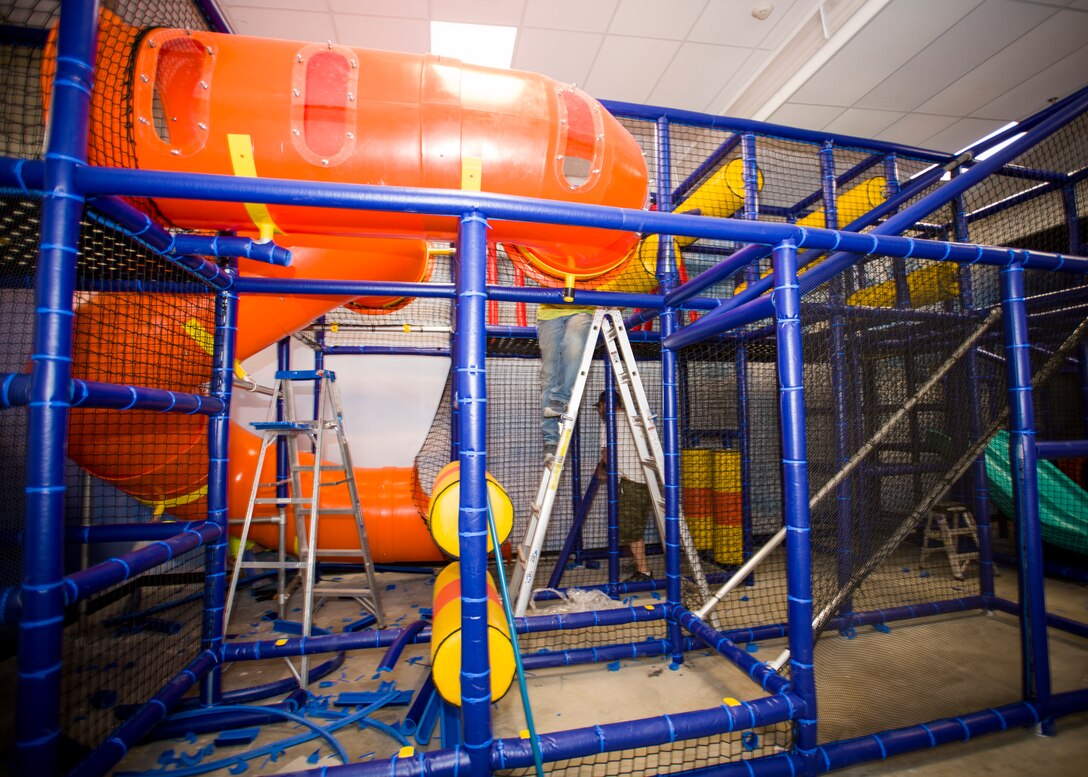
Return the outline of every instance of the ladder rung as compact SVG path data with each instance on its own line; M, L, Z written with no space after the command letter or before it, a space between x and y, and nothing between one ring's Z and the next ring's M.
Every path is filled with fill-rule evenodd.
M251 422L250 426L259 431L285 433L312 430L315 426L314 422L300 421L268 421L266 422Z
M369 588L335 588L315 587L312 592L316 595L327 595L348 596L370 596L374 592Z
M323 508L318 511L322 515L353 515L355 512L355 508Z
M287 561L283 562L273 561L266 562L262 561L242 561L237 565L243 569L302 569L306 567L305 562L295 562Z
M312 499L308 498L283 498L269 497L267 498L257 498L252 500L253 504L281 504L286 505L290 504L301 505L308 505L312 503Z
M252 517L249 522L252 524L277 524L282 523L282 519L278 516L271 516L267 517ZM242 525L246 522L244 518L240 519L230 519L227 523L234 525Z

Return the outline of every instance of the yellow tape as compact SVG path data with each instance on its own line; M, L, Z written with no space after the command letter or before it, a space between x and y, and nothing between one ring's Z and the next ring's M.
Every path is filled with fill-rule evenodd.
M288 640L284 638L280 639L278 639L274 644L277 646L282 646L287 644Z
M414 756L415 752L414 748L411 746L405 746L400 749L397 754L399 758L409 758Z
M137 498L137 502L153 507L153 516L158 517L162 516L166 509L191 503L199 500L207 495L207 487L206 485L193 492L183 495L162 500L144 500Z
M723 703L730 707L734 707L741 706L741 702L736 699L732 697L723 697Z
M482 181L482 158L474 157L462 157L462 177L461 188L465 191L481 191Z
M249 135L239 134L228 134L228 145L231 157L233 171L236 176L254 178L258 177L256 169L251 139ZM261 242L269 242L275 233L284 233L276 226L266 205L258 203L245 203L246 210L258 230Z

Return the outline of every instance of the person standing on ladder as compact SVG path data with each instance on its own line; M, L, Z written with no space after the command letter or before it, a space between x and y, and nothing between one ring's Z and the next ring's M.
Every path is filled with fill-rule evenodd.
M643 582L653 579L646 555L645 536L652 505L650 492L645 480L644 470L620 402L615 402L616 412L616 455L619 499L618 504L619 526L619 544L628 546L636 571L623 582ZM607 473L607 391L602 391L597 402L597 408L602 421L600 432L601 461L598 467L598 477L603 478Z
M588 332L592 323L594 308L577 306L541 304L537 310L538 341L541 354L541 390L543 449L544 464L548 466L554 458L559 439L559 417L566 412L578 371Z

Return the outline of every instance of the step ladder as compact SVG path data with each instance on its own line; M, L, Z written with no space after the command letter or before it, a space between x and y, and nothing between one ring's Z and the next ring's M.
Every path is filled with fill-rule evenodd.
M299 588L303 599L301 634L310 637L314 632L313 618L315 603L326 597L353 598L375 617L378 628L384 628L385 621L376 574L368 543L350 451L344 428L342 408L334 373L328 370L277 371L266 421L250 424L263 437L246 514L243 520L238 556L235 562L225 606L224 630L230 619L240 576L244 570L277 570L277 601L280 618L285 619L287 603ZM319 586L317 579L317 554L324 556L362 557L366 578L366 587ZM329 515L352 515L358 533L359 549L317 550L316 545L320 520ZM279 538L276 561L246 560L244 554L251 526L259 521L279 524ZM316 420L296 420L294 385L299 382L315 383ZM286 477L268 482L260 482L268 450L276 448L280 440L284 441L287 454ZM351 506L339 508L322 507L321 490L346 485ZM287 560L286 529L288 513L294 517L297 560ZM309 657L303 656L297 668L291 660L286 661L302 687L308 685ZM334 435L341 463L331 463L322 454L329 437ZM262 518L253 516L257 505L276 505L277 516ZM313 454L312 463L303 464L300 457L300 442ZM262 489L276 488L276 496L258 496ZM297 573L288 585L285 574L292 570ZM303 474L312 477L311 484L303 485Z
M971 513L966 506L958 503L943 503L935 506L928 514L924 530L919 561L919 567L924 570L927 557L934 553L943 552L947 555L953 576L957 580L962 580L967 566L971 561L978 562L978 536L977 527ZM969 538L973 550L960 551L962 537Z
M559 440L553 461L546 464L531 511L523 543L517 549L517 558L511 580L511 590L516 591L515 616L524 616L532 596L533 585L572 435L598 340L603 337L606 351L640 460L650 495L659 536L665 537L664 455L620 310L599 308L595 312L567 409L559 418ZM703 600L709 599L710 593L700 558L686 524L681 515L680 526L681 543L692 570L692 576Z

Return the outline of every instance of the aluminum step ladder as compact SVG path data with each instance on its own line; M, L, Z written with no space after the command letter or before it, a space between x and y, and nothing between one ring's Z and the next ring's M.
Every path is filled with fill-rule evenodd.
M368 543L350 451L344 428L342 407L334 373L329 370L291 371L277 371L267 420L250 424L263 437L246 514L243 520L238 554L234 565L225 607L224 630L230 622L239 578L244 570L277 570L277 601L280 618L285 618L287 603L298 589L303 599L301 634L310 637L314 632L313 618L315 603L326 597L353 598L374 616L378 627L384 629L385 621L376 574ZM317 581L317 555L362 558L366 577L366 587L319 585ZM320 520L329 515L352 515L358 533L359 549L320 550L315 546ZM276 561L245 560L244 554L251 526L259 521L278 524L279 536ZM297 421L295 414L294 385L298 382L315 382L317 419ZM286 443L287 465L286 477L268 482L260 482L268 450L274 448L281 439ZM321 490L346 485L350 506L338 508L322 507ZM303 655L297 668L291 660L286 661L302 687L308 685L309 659ZM287 514L294 517L296 560L289 560L286 545ZM329 462L323 455L328 435L334 436L339 453L340 463ZM276 505L278 514L269 518L254 517L257 505ZM312 463L303 463L300 457L300 441L312 452ZM261 489L276 488L276 496L259 496ZM286 580L287 571L297 572L289 584ZM313 478L309 484L303 485L304 473ZM333 473L332 479L326 479L326 473Z
M954 579L962 581L967 565L972 561L978 562L978 536L977 527L971 513L966 506L958 503L945 503L937 505L929 512L924 529L919 562L920 569L925 570L927 557L933 553L944 552L947 556ZM961 551L961 537L968 538L974 549Z
M620 310L599 308L595 312L567 409L559 418L559 440L553 461L546 464L530 515L523 543L518 546L515 566L511 581L511 589L516 592L515 616L524 616L533 594L533 585L572 435L598 340L602 337L644 473L650 495L659 536L665 537L664 455ZM698 553L686 524L681 515L680 526L681 543L690 564L694 581L704 602L711 595Z

